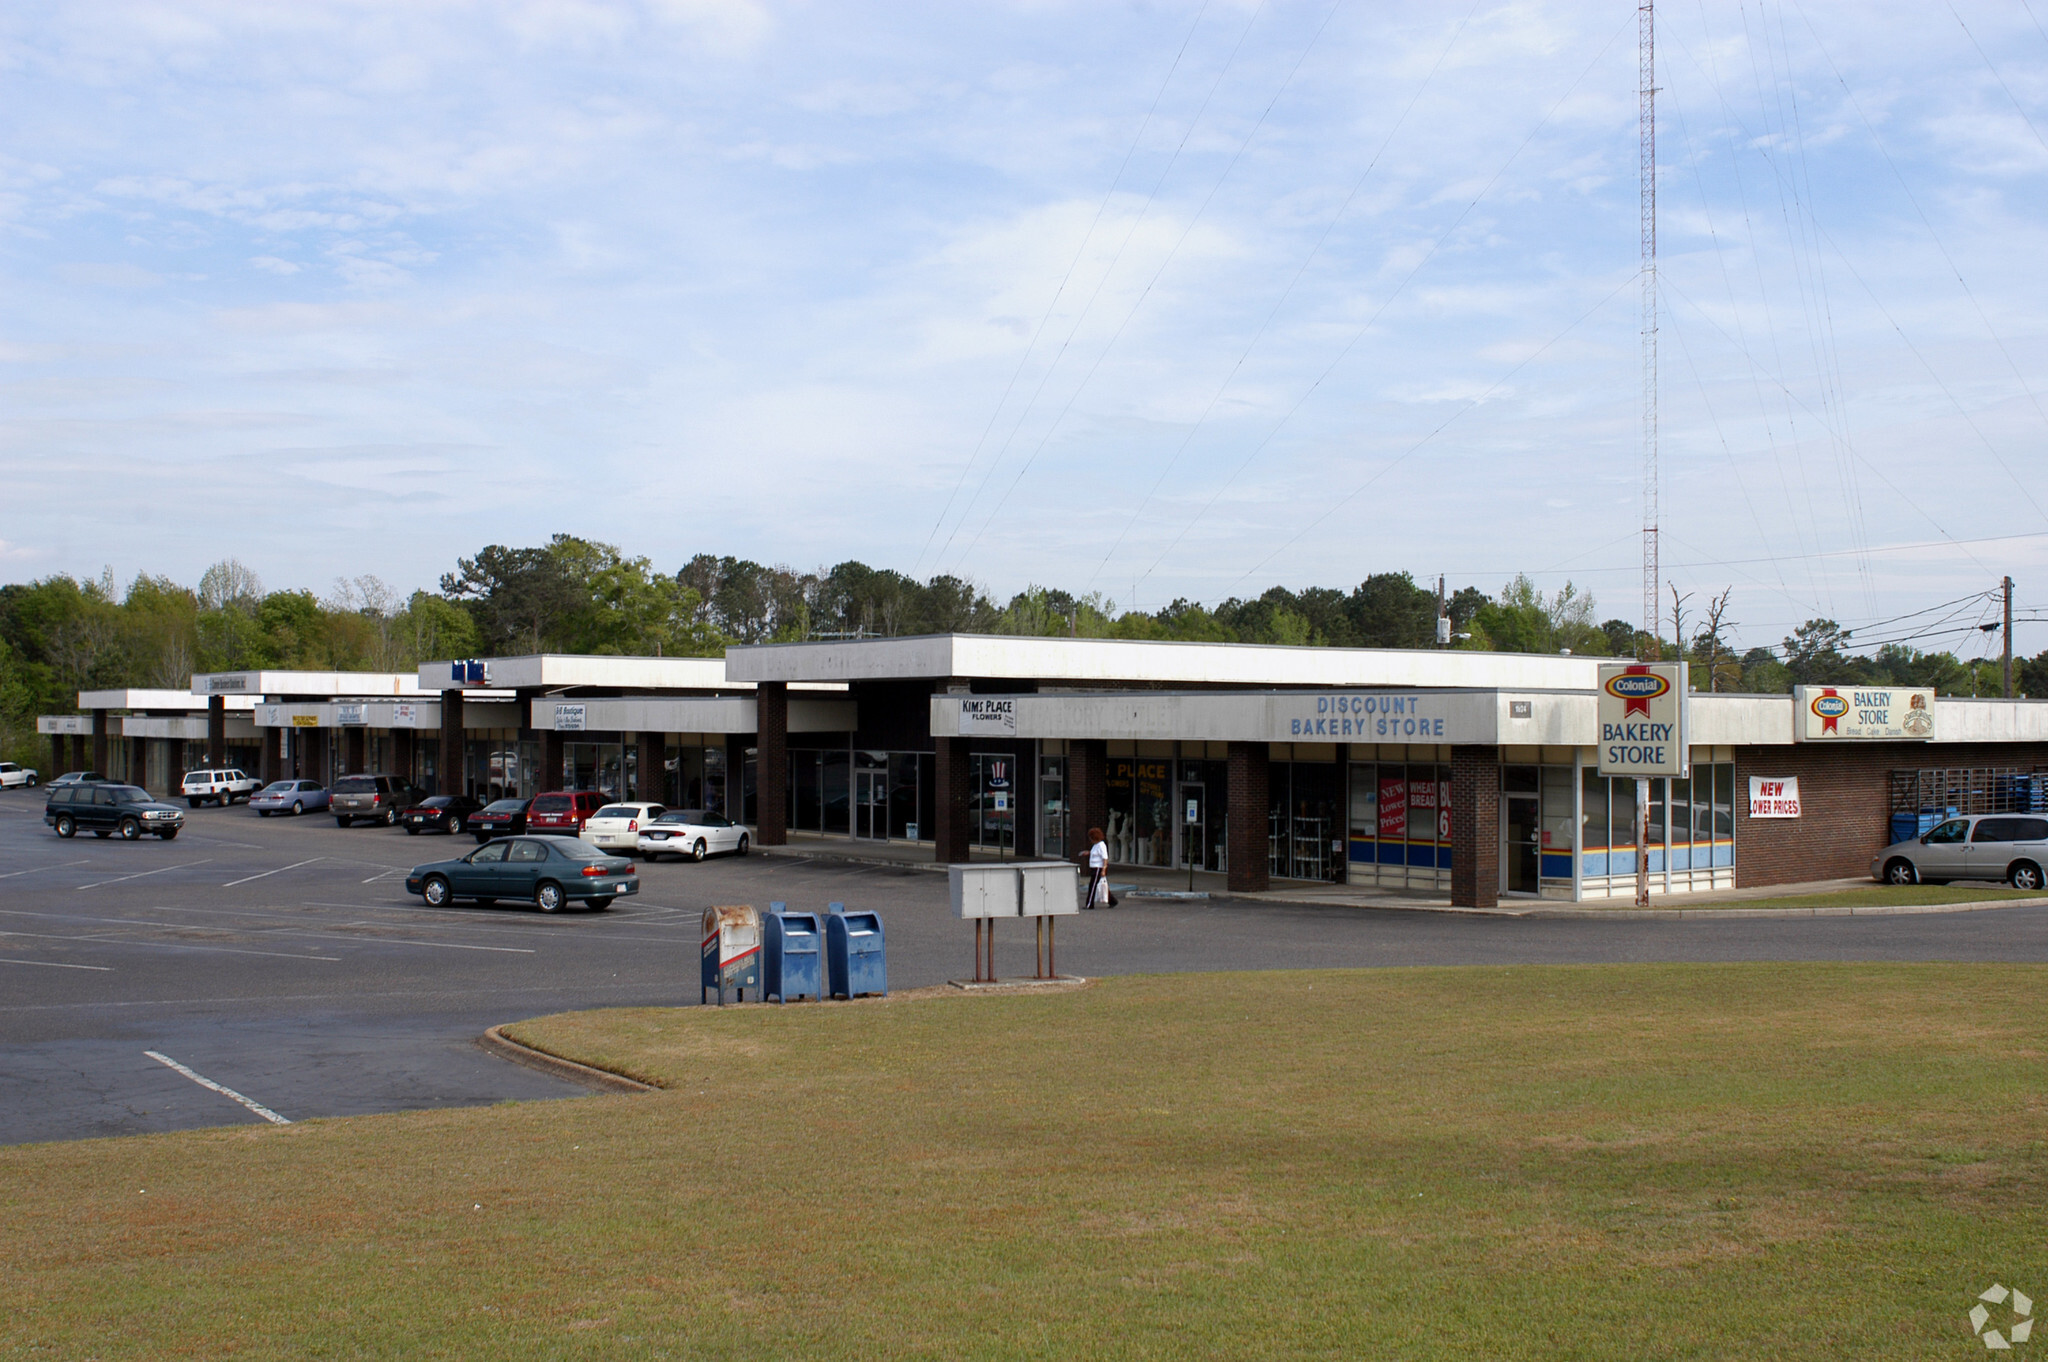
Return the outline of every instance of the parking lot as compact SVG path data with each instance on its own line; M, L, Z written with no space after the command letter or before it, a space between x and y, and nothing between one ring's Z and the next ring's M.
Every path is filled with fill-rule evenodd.
M930 985L971 973L972 927L949 916L943 875L769 856L641 866L642 892L603 913L543 915L526 905L427 907L401 886L409 866L471 850L470 840L367 827L343 830L324 817L261 819L245 808L193 810L178 841L60 840L41 822L42 792L6 791L0 805L0 1144L262 1121L254 1105L289 1119L562 1096L581 1089L491 1056L474 1041L491 1024L577 1007L696 1004L699 912L710 904L783 902L814 909L834 900L883 913L892 987ZM1060 969L1073 973L1672 960L2048 960L2048 908L1921 916L1663 921L1522 919L1250 903L1127 900L1124 907L1067 920L1060 933ZM1030 971L1029 925L1005 926L997 958L1004 972Z

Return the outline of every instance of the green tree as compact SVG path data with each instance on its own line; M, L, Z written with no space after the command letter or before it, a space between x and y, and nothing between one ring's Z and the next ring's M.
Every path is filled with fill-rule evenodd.
M1861 679L1862 659L1852 659L1843 652L1852 635L1830 619L1812 619L1803 624L1783 640L1783 663L1794 685L1850 684Z

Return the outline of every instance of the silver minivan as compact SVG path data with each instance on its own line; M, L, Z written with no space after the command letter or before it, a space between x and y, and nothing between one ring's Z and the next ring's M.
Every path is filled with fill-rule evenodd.
M1871 862L1872 877L1891 884L1938 883L1954 880L2005 881L2020 889L2037 890L2043 886L2043 867L2048 865L2048 815L1989 814L1949 818L1922 836L1890 845Z

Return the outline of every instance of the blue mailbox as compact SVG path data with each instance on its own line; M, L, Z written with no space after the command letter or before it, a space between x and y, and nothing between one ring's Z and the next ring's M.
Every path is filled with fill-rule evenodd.
M806 995L815 1000L822 998L824 933L816 913L789 912L783 903L774 903L763 921L765 974L761 988L763 998L774 998L779 1004Z
M884 930L878 914L871 912L846 912L840 904L833 904L825 920L825 952L828 975L827 996L852 998L867 994L887 995L886 952Z

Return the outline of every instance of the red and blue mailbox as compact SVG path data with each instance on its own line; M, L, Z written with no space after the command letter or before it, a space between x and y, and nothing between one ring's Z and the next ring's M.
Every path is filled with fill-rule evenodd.
M703 914L702 927L700 1003L706 1000L711 991L716 988L719 1005L724 1005L728 989L733 990L737 1001L744 1002L746 989L753 988L759 1001L762 978L762 928L760 914L750 905L712 907Z

